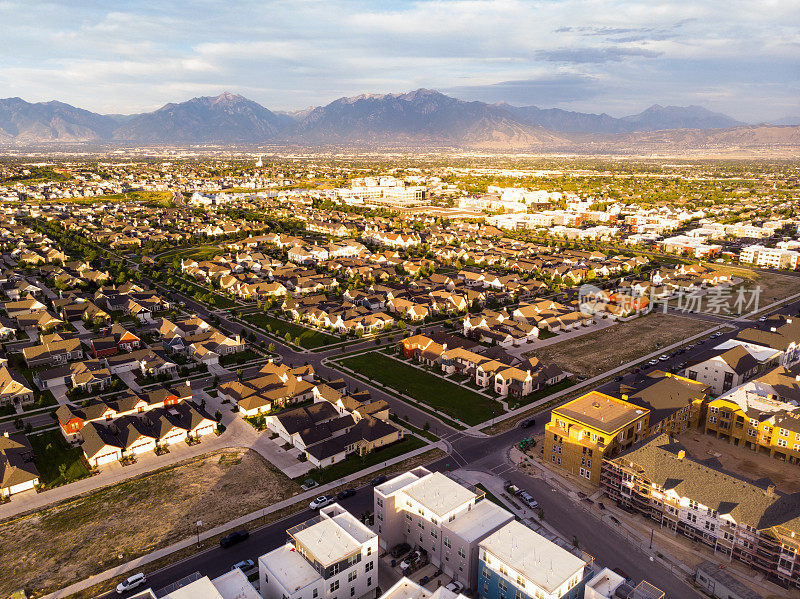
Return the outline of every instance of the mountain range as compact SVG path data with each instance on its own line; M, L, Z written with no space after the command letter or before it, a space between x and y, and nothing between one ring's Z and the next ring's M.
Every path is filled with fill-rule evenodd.
M637 138L660 147L674 139L680 144L701 145L727 137L758 146L761 136L793 143L798 136L797 126L776 135L777 126L753 126L697 106L682 107L653 105L639 114L622 117L507 104L460 100L432 90L421 89L403 94L367 94L336 100L326 105L292 113L274 112L247 98L226 92L215 97L200 97L179 103L170 103L154 111L133 115L102 115L58 102L29 103L19 98L0 99L0 144L79 143L170 145L205 144L270 144L275 145L389 147L458 147L463 148L561 150L588 144L606 146L636 144Z

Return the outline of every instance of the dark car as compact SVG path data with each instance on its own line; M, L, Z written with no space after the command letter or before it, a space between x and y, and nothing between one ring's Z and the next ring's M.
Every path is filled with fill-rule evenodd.
M388 477L385 475L379 475L379 476L372 480L371 482L371 486L374 487L378 486L378 485L382 484L388 480Z
M409 552L411 548L409 544L405 543L400 543L392 548L390 552L393 558L397 559Z
M230 547L241 542L245 540L249 537L249 532L243 529L238 531L232 532L220 539L220 543L221 547L226 548Z
M613 380L616 382L622 381L624 377L621 375L617 375L619 376L615 376Z
M521 421L520 426L523 428L528 428L533 426L537 423L535 418L528 418Z
M350 497L355 495L356 494L356 490L351 488L348 488L343 490L337 494L337 499L342 500Z
M611 521L618 525L620 524L620 522L615 516L611 516L609 517Z
M640 372L640 368L633 368L631 371L632 374L636 374Z

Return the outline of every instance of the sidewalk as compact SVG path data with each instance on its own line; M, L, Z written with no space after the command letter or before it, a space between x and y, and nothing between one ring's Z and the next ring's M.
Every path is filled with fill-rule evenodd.
M379 464L355 473L337 481L317 487L257 511L243 516L212 529L201 532L199 536L201 542L233 529L242 527L254 520L298 503L310 500L330 490L338 488L354 480L380 471L387 467L416 456L435 448L447 450L443 442L431 443L416 450L389 460L384 464ZM55 599L68 596L91 587L102 582L141 568L146 565L169 555L175 552L192 546L197 543L197 536L194 535L177 543L145 555L47 595L42 599Z

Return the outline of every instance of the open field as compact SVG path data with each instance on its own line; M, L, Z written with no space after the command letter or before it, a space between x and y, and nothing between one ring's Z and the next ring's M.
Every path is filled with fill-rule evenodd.
M696 430L690 430L679 437L679 442L684 445L691 456L698 460L707 460L716 458L728 472L753 480L757 480L765 477L770 479L781 492L792 493L800 492L800 466L790 464L761 453L757 453L744 447L732 445L726 441Z
M800 277L784 274L780 272L759 272L748 269L725 265L718 265L714 264L713 268L744 280L741 284L733 287L734 298L739 286L750 289L760 288L758 306L764 306L800 292ZM747 311L752 311L756 306L752 306Z
M21 586L41 592L51 591L104 570L114 565L186 538L194 533L196 520L203 520L203 528L210 528L297 494L300 487L274 469L255 452L231 451L205 456L103 489L72 501L23 517L0 523L0 544L3 548L3 557L0 561L0 596L6 596Z
M478 394L462 386L421 370L378 352L371 352L342 360L341 364L364 375L373 381L384 384L405 394L469 425L478 424L504 412L502 406L496 401Z
M658 342L664 347L713 327L712 323L692 318L654 312L627 322L622 322L598 331L540 348L525 354L527 356L533 355L546 362L554 362L564 370L578 375L595 376L659 349Z
M339 341L336 337L305 327L301 325L289 322L261 313L243 314L241 318L247 322L263 329L270 331L279 338L284 338L287 332L291 335L292 341L304 348L309 349L316 348Z
M201 245L201 246L172 250L159 254L159 256L173 260L177 258L191 259L199 261L210 260L219 254L223 253L219 246L211 245Z

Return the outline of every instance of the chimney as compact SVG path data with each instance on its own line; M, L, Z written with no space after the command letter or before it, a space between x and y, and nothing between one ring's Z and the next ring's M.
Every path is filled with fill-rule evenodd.
M678 454L677 455L677 459L682 460L685 458L685 450L679 450Z

